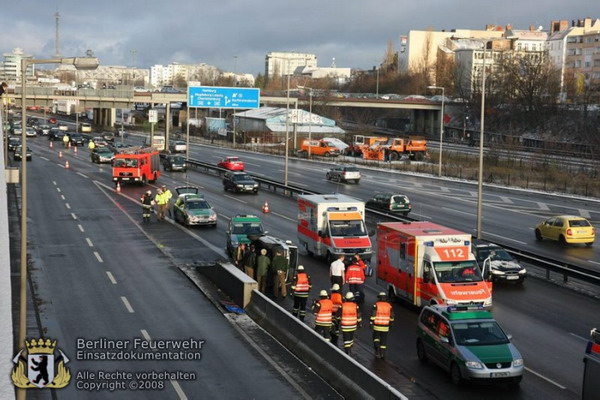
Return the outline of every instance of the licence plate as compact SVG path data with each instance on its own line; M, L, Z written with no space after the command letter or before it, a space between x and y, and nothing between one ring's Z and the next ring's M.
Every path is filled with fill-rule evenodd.
M588 232L585 230L578 230L577 233L580 234L585 234Z
M517 275L513 276L507 276L506 279L509 280L515 280L519 279L519 276L515 276Z
M124 181L128 181L130 179L128 178L120 178Z
M494 372L496 373L492 373L489 375L493 378L498 377L509 377L510 375L510 373L508 372Z

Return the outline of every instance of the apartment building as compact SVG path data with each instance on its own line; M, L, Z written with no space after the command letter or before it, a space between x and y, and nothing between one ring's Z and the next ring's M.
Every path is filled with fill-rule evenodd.
M25 54L21 48L15 48L12 53L3 53L4 61L0 65L0 79L3 81L14 83L21 81L21 59L33 59L33 55ZM32 78L34 75L34 64L30 64L27 68L26 72L26 76Z
M265 76L267 77L293 75L296 70L300 67L304 67L317 68L317 57L313 54L294 52L270 52L265 57Z

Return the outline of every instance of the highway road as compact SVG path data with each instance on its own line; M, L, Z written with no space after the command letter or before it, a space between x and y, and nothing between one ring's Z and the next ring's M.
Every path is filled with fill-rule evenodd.
M583 350L591 327L599 325L600 301L541 280L529 279L523 287L498 285L494 289L494 314L506 331L514 335L514 342L524 355L527 369L521 388L496 390L485 387L454 387L444 373L435 367L418 363L415 350L415 330L418 311L400 304L395 305L397 322L392 331L388 358L385 362L373 360L368 327L359 331L356 358L396 386L396 377L410 378L415 391L426 394L426 398L475 398L553 399L578 398L580 392ZM132 219L139 218L139 210L135 203L144 188L123 186L121 195L110 194L110 167L91 164L85 150L76 155L69 153L64 156L72 162L70 171L60 167L55 149L49 150L45 138L31 140L34 153L32 165L39 189L38 197L59 196L52 181L80 192L69 204L85 204L87 224L99 224L97 234L102 240L90 237L100 254L131 253L138 257L128 258L127 269L119 261L110 267L126 277L131 293L123 291L133 307L151 314L152 308L144 308L145 298L160 311L166 300L183 309L203 296L189 292L187 284L162 269L152 261L147 261L156 268L141 268L138 258L153 252L147 240L132 240ZM186 174L165 172L158 182L172 187L186 183L197 185L218 211L220 220L217 229L195 229L191 232L200 244L191 245L189 230L176 229L171 224L154 222L143 228L150 237L161 236L156 243L183 262L221 258L224 252L226 220L237 213L259 213L263 202L268 200L272 213L262 216L266 229L275 236L296 241L295 228L296 212L293 200L267 192L256 195L235 195L223 191L218 177L191 172ZM290 164L290 180L292 184L323 192L339 191L365 199L376 190L401 190L410 196L414 204L414 215L471 232L474 224L475 187L458 182L428 181L418 177L393 175L388 172L366 171L360 185L337 185L324 180L325 164L293 160ZM550 213L566 209L589 213L592 220L597 222L599 206L593 201L563 199L545 195L486 188L484 230L499 241L504 240L568 259L593 269L598 258L595 248L562 249L550 243L536 243L530 227ZM238 153L225 149L194 146L191 156L211 163L226 155L241 155L249 170L276 178L283 175L281 158L256 154ZM104 296L102 287L93 287L90 296L80 292L81 304L68 304L72 312L85 313L89 302L97 312L104 311L101 304L127 315L117 297ZM166 329L170 332L179 331L179 323L197 328L195 314L185 313L185 322L166 317L167 324L158 315L131 328L132 335L139 329L147 329L151 336L160 337L150 329ZM303 253L300 258L313 278L315 291L328 288L328 268L323 260L307 258ZM73 277L62 283L60 276L53 279L50 294L64 287L74 288L76 282L89 279L90 275L81 276L81 268L69 267ZM63 209L50 226L73 225L68 211ZM379 289L371 277L368 286L366 307L370 307ZM95 286L100 286L103 278L110 291L115 289L104 274L93 269ZM61 328L78 326L71 317L62 317ZM129 220L128 229L114 227L114 218ZM85 259L79 251L87 245L79 232L81 245L74 249L77 259ZM37 217L32 216L32 222L49 217L41 214L43 206L37 205ZM101 328L90 316L91 334ZM46 258L60 265L60 257L49 253ZM113 323L127 323L110 312ZM137 280L138 274L151 274L148 278ZM291 310L291 303L285 299L283 306ZM398 386L401 391L412 390L405 385ZM45 243L32 236L33 244ZM156 305L150 297L161 299Z
M156 380L138 380L137 391L117 389L116 393L127 398L312 398L317 393L327 398L337 398L337 394L302 364L292 372L283 372L271 359L289 357L283 348L269 349L269 356L255 350L240 331L178 270L177 266L192 261L212 261L219 257L208 243L199 242L173 224L140 224L141 215L138 203L142 188L129 188L127 197L116 194L108 178L110 167L93 165L85 148L77 154L66 152L63 159L58 158L56 149L49 149L45 137L28 141L36 156L29 164L29 243L32 277L45 336L58 340L59 347L71 359L72 383L56 393L59 399L107 398L107 388L96 392L86 384L104 382L98 376L103 371L187 373L187 376ZM139 354L158 353L164 356L164 351L134 349L135 339L191 341L195 347L185 353L184 359L154 360L100 360L86 358L135 351ZM80 340L97 341L102 339L129 341L124 350L109 351L101 344L92 350L82 346ZM307 390L301 390L295 382L303 379L313 385ZM96 373L95 380L79 374ZM70 160L70 169L63 167L66 160Z

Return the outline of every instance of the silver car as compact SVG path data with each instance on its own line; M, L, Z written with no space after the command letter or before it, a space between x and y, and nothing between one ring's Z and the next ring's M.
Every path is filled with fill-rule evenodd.
M330 169L326 174L327 180L331 180L339 182L347 182L354 181L357 185L361 178L361 174L359 169L354 166L343 166L336 166Z

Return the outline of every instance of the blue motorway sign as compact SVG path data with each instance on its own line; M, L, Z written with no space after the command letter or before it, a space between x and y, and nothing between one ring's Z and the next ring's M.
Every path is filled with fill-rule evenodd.
M216 87L192 86L188 88L188 107L209 108L247 109L260 108L260 90L256 88L226 87Z

